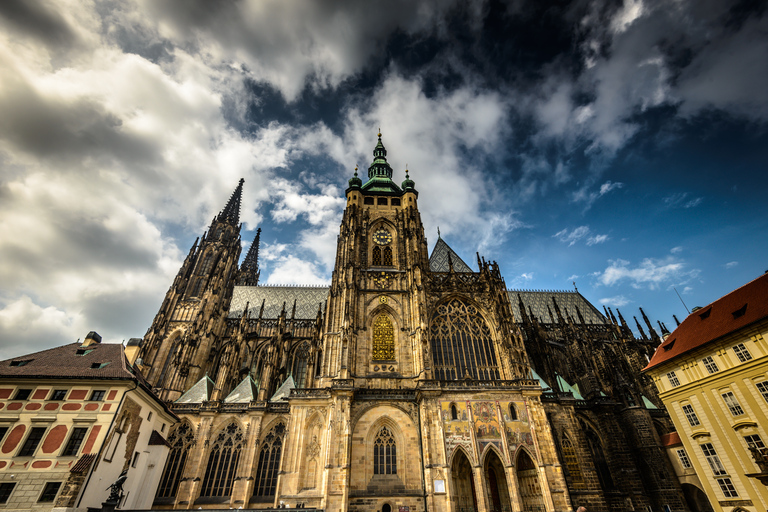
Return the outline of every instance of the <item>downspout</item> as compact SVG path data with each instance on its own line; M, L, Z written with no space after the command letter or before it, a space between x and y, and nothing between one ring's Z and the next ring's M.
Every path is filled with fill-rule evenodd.
M101 457L109 434L117 418L118 414L121 409L124 400L128 393L135 390L140 385L136 379L134 388L127 390L123 395L107 430L105 437L94 461L90 468L88 476L81 490L76 507L78 509L83 498L84 492L83 492L87 487L90 481L94 468Z
M421 471L423 482L423 489L424 511L428 512L427 504L427 485L425 472L424 457L423 442L422 429L422 425L421 410L419 410L418 419L419 417L419 436L421 465L422 469ZM421 407L418 408L421 409Z

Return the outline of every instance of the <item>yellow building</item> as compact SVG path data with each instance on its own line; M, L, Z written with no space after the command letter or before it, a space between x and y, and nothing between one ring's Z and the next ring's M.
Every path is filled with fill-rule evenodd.
M122 344L100 344L101 336L91 331L84 341L10 359L0 362L0 510L84 510L89 507L100 508L109 493L105 489L127 470L121 507L134 509L149 508L169 449L165 437L178 418L151 392L140 375L133 372L126 359Z
M659 395L675 423L684 452L712 506L715 511L764 511L768 503L768 470L766 444L768 437L768 346L765 339L768 334L768 273L703 308L697 308L661 344L644 371L652 378L659 391Z

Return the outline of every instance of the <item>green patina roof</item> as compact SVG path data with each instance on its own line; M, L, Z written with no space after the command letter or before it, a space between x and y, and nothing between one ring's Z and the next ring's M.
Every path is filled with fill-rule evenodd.
M363 192L376 193L381 193L395 195L402 195L403 191L399 186L392 181L393 171L386 159L387 152L381 140L381 132L378 135L378 142L373 151L374 159L368 169L368 181L362 187ZM350 187L354 187L359 186L353 177L350 181ZM412 180L409 188L413 188Z

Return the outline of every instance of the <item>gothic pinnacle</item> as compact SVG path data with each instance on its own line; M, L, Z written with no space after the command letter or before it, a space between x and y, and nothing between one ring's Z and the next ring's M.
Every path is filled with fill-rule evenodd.
M244 180L245 179L241 178L237 187L233 193L224 209L218 215L217 220L228 223L236 227L239 223L240 208L241 204L242 191Z

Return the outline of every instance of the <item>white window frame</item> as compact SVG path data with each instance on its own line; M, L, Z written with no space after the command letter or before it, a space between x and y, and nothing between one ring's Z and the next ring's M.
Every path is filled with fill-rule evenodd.
M676 375L675 371L671 371L666 374L667 377L670 384L673 388L679 387L681 384L677 376Z
M747 348L744 343L740 343L732 347L734 352L741 363L742 362L746 362L753 359L752 358L751 354Z
M691 462L684 448L676 450L676 452L682 467L685 469L690 469L693 467Z
M714 447L711 443L705 443L700 445L703 453L713 473L716 477L728 474L721 462Z
M692 405L686 404L681 406L684 414L689 422L690 426L695 427L701 425L700 421L698 418Z
M734 393L732 391L728 391L720 394L724 401L732 416L739 416L745 414L745 413Z
M702 362L709 374L713 374L718 372L719 368L717 364L711 356L708 356L704 358L703 357Z

